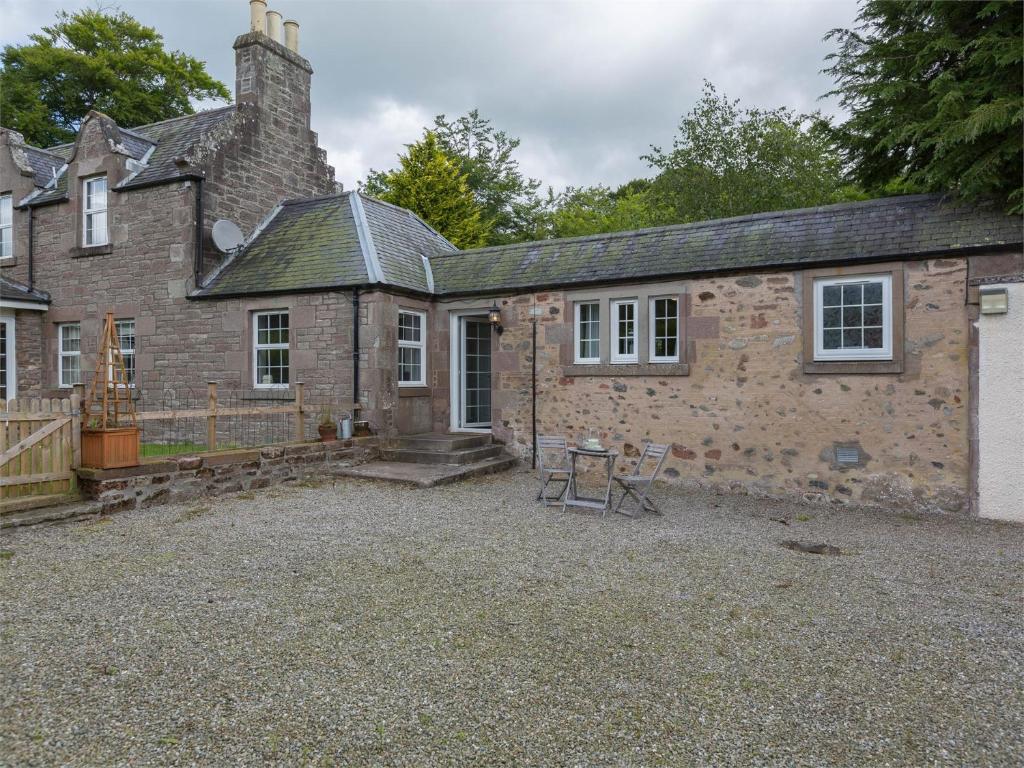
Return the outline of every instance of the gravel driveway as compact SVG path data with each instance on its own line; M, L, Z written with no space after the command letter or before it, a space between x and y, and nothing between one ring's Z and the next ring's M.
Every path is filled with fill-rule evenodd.
M317 487L291 487L129 513L93 521L5 533L0 561L3 610L0 698L0 763L7 765L750 765L1019 765L1024 763L1023 529L1019 527L662 491L665 517L634 520L546 510L533 502L533 476L519 472L426 491L355 481ZM839 556L807 554L779 546L784 539L839 546Z

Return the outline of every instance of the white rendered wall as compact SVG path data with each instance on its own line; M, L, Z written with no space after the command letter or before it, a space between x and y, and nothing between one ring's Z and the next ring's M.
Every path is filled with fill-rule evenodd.
M979 353L978 434L979 456L978 476L979 516L989 518L1024 522L1024 283L1008 283L997 287L1007 287L1009 294L1009 312L1001 315L981 315L978 320Z

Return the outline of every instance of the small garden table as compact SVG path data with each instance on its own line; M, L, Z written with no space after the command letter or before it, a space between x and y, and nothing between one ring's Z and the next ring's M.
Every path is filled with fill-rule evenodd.
M610 506L612 480L616 460L619 454L616 449L608 449L596 450L579 447L569 447L568 451L570 460L570 469L569 480L563 502L563 511L570 506L602 510L602 516ZM604 460L607 477L604 498L582 497L578 495L576 479L577 467L577 460L580 457Z

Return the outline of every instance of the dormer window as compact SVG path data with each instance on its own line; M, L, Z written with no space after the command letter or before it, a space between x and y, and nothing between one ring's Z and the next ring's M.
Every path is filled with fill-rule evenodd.
M13 220L12 197L11 193L0 194L0 259L8 259L13 257Z
M107 214L107 176L97 176L83 180L83 246L88 247L105 245L109 242Z

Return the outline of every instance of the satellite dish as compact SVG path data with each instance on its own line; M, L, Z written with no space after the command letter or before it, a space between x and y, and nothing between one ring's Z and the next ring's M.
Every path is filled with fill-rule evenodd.
M232 221L225 219L220 219L215 222L212 229L212 239L214 244L219 251L226 253L238 248L242 243L244 239L244 235L238 226Z

